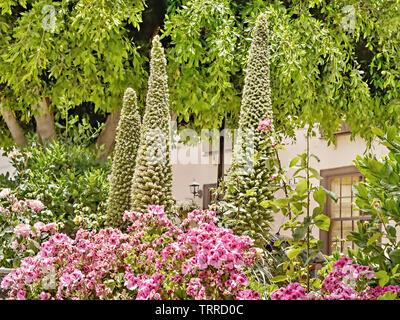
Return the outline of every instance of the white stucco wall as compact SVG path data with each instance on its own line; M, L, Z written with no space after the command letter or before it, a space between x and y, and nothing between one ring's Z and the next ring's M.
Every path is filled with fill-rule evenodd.
M365 141L359 137L356 137L352 142L350 139L350 134L336 135L336 144L328 146L326 141L318 136L310 138L310 153L314 154L320 159L320 163L312 157L311 166L319 172L324 169L330 169L343 167L351 165L358 155L362 156L367 149L367 145ZM286 150L281 150L279 154L283 167L284 166L288 165L291 159L297 155L306 152L306 129L296 131L296 142L286 141ZM387 153L387 148L377 143L373 143L371 148L369 151L376 155L378 158ZM281 215L277 215L273 228L274 231L278 230L279 225L284 221L284 217ZM315 227L313 236L319 237L319 231ZM312 208L317 206L313 198L311 202ZM283 197L283 192L276 194ZM318 181L311 181L315 184ZM285 234L283 231L281 234Z
M189 148L183 145L178 146L178 154L182 156L183 153L192 154L192 160L195 161L197 148L198 163L202 160L204 164L189 164L179 162L173 165L173 195L177 201L194 198L189 189L190 183L195 179L202 186L203 184L216 183L217 175L218 152L214 152L211 156L207 153L202 155L202 146L200 143L198 146ZM362 155L366 150L367 146L365 141L357 136L352 142L349 134L345 134L336 136L336 145L332 145L328 146L326 141L318 136L310 139L310 152L318 157L320 161L312 160L311 166L317 170L337 168L351 165L358 155ZM306 152L306 129L296 131L296 141L285 141L285 150L280 150L279 155L283 166L287 166L291 159L297 155ZM378 158L387 153L387 149L384 146L374 143L371 150ZM272 228L272 232L276 232L284 219L283 215L277 214ZM225 173L231 162L231 149L225 151ZM196 202L202 206L202 199L196 198ZM318 238L318 230L314 229L314 236ZM277 197L283 197L283 192L278 192ZM312 206L316 205L312 198ZM280 233L285 235L285 232ZM319 183L315 181L312 183Z

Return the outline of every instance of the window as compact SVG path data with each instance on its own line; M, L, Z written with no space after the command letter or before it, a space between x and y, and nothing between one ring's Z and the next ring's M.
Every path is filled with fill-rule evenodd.
M346 135L351 134L351 129L349 125L345 122L343 121L340 126L340 127L334 134L335 137L341 135ZM325 136L325 134L323 130L321 128L320 133L320 138L324 138Z
M208 207L214 199L214 195L211 193L210 189L217 188L217 184L204 184L203 187L203 209L207 209Z
M325 213L331 218L331 224L329 232L320 231L320 237L324 242L324 253L330 254L334 251L338 251L346 253L348 246L356 250L356 245L351 241L347 240L347 236L353 231L357 231L357 221L368 219L362 212L355 210L353 205L354 199L352 188L353 185L358 183L364 178L354 166L345 167L325 170L321 170L321 175L323 179L321 185L335 193L338 197L338 201L336 202L328 198L325 208Z

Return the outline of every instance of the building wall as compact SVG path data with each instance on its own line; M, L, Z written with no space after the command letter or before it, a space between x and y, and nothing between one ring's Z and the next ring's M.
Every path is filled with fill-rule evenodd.
M181 157L174 157L179 160L173 165L173 194L176 200L180 201L194 198L190 192L189 185L195 179L202 187L203 184L216 183L218 166L218 153L215 147L213 153L203 152L205 146L200 144L196 147L187 147L183 145L178 145L177 152L180 156L185 153L191 154L192 163L187 164L179 161ZM321 160L318 163L313 157L310 165L318 171L325 169L337 168L351 165L358 155L363 155L367 147L366 142L357 136L352 142L350 139L350 134L341 134L336 136L336 145L328 145L325 139L318 136L310 138L310 153L314 154ZM283 166L288 165L291 159L297 155L306 152L306 129L301 129L296 132L296 140L288 140L284 142L285 146L285 150L279 150L279 156ZM384 146L374 143L370 151L379 157L388 152ZM273 233L277 231L279 227L284 221L285 217L277 213L272 229ZM231 162L232 150L230 146L225 151L225 172L227 171ZM313 236L319 237L319 231L315 228ZM284 197L283 191L277 192L277 197ZM202 206L202 199L196 198L195 201ZM311 202L312 208L316 205L313 198ZM311 183L320 184L316 180ZM281 230L281 234L289 234Z

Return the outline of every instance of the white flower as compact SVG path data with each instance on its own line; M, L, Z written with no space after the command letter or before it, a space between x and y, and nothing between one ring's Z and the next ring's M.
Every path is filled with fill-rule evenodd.
M0 199L2 199L6 198L11 194L11 190L8 188L4 189L0 192Z

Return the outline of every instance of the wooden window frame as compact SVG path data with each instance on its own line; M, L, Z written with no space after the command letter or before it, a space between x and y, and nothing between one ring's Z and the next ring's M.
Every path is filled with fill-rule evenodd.
M320 176L322 177L321 184L324 188L330 190L330 179L338 177L358 175L363 179L363 177L359 170L354 166L346 166L342 167L320 170ZM328 255L331 254L331 247L332 243L331 238L331 228L327 231L320 230L319 234L320 238L323 242L323 253ZM347 217L338 219L338 221L355 221L371 219L368 217L362 217L362 216L356 219L352 217ZM330 201L334 201L328 197L327 201L324 208L324 214L331 218L330 209ZM353 194L351 197L351 204L353 201Z
M209 184L203 184L203 209L207 209L209 204L213 201L212 197L210 193L210 189L212 188L216 188L217 186L217 184L216 183L213 183Z

